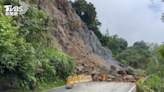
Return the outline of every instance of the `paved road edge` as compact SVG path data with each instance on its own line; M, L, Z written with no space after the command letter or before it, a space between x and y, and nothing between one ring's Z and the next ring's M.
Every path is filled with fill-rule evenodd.
M66 85L65 85L63 86L62 86L50 89L43 91L39 91L41 92L45 92L53 90L60 88L66 87Z

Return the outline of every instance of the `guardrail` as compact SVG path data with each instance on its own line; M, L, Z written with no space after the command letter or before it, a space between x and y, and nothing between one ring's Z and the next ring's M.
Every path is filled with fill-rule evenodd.
M73 88L73 84L81 83L85 82L89 82L93 81L93 79L91 75L78 75L76 76L68 76L67 81L66 88L69 89ZM105 78L105 74L102 74L102 78L104 82L106 79Z
M136 88L136 92L154 92L154 91L150 89L146 86L140 85L143 83L153 75L151 75L145 78L144 77L140 77L140 79L141 80L137 81L136 86L137 84Z

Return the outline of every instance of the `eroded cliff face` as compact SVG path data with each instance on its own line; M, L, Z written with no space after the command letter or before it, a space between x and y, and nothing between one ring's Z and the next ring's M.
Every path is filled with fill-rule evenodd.
M75 12L70 3L66 0L40 0L38 4L43 9L48 12L51 16L51 21L52 21L49 26L51 31L51 33L56 39L57 43L58 43L56 47L61 51L73 57L75 57L77 62L75 63L77 64L75 72L77 74L94 74L99 72L102 70L98 67L100 66L107 67L105 68L110 69L109 65L110 66L113 65L117 67L118 68L123 68L120 63L116 61L111 52L110 49L103 47L98 39L92 30L89 30L87 26L82 22L80 18Z

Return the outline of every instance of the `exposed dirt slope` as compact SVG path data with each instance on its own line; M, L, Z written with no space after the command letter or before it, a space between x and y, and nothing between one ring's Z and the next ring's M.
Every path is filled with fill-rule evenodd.
M78 15L76 15L74 10L68 2L67 0L40 0L38 4L41 8L46 10L46 11L50 13L52 19L51 20L52 22L49 26L52 34L56 39L58 44L57 47L58 48L63 52L71 56L76 58L77 64L75 72L77 74L94 74L100 72L100 68L101 66L109 68L107 70L111 68L108 66L112 65L116 66L118 68L124 68L120 66L121 64L115 60L113 56L111 51L107 48L102 47L101 43L100 42L97 38L93 31L89 30L87 26L82 22ZM34 2L32 0L30 1ZM103 71L105 70L103 69L102 69Z

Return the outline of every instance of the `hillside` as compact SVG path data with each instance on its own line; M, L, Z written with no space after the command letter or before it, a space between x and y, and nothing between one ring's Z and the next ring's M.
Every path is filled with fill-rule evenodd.
M111 52L110 49L103 47L100 42L97 38L92 30L89 30L85 23L81 22L81 21L80 17L76 14L75 14L74 10L69 3L65 0L53 0L49 1L43 1L40 5L40 6L44 6L44 9L50 13L51 17L53 22L50 25L51 32L56 39L58 43L58 44L57 48L61 50L63 52L71 56L76 58L77 65L76 68L75 72L78 74L79 73L83 73L88 72L90 75L92 70L93 71L98 69L97 66L98 65L106 65L107 62L107 66L113 65L119 68L122 68L120 63L116 61ZM81 69L84 68L84 70ZM86 71L89 70L91 70L90 71ZM86 69L89 68L91 69Z
M0 91L12 89L27 90L35 89L44 85L52 85L59 86L64 85L67 77L71 75L77 75L82 74L95 76L98 73L111 72L112 70L110 68L125 69L126 67L115 59L110 49L103 47L97 37L92 30L89 30L85 23L81 21L80 17L76 14L70 3L66 0L21 0L23 1L30 6L30 7L26 14L12 17L10 16L5 16L5 13L4 5L18 5L18 1L2 0L1 3L5 4L0 6L0 39L1 37L0 44ZM54 82L58 82L58 84L54 84Z

